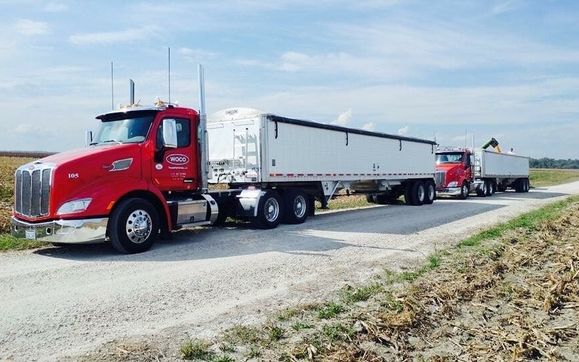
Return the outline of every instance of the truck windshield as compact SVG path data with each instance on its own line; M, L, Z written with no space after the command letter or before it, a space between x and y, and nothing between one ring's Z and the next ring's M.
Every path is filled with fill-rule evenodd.
M457 163L461 163L463 160L463 154L461 153L440 153L436 155L436 164Z
M129 112L124 118L116 117L112 118L100 117L102 121L100 128L92 144L94 145L112 143L138 143L142 142L146 139L155 115L154 114L142 115L131 115Z

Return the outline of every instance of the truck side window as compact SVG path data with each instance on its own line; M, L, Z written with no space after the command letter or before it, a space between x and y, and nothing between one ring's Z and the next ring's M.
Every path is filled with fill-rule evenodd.
M471 158L467 155L466 154L465 165L465 166L470 167L471 165Z
M185 147L189 146L191 141L190 132L190 121L187 119L175 119L176 123L177 133L177 148ZM157 150L160 150L162 146L162 122L157 131L157 140L156 144Z

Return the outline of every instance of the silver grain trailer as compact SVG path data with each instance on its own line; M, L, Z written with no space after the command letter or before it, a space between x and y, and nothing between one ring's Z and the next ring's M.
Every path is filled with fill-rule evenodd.
M303 222L308 215L313 213L314 199L320 200L324 208L336 192L343 189L353 193L365 193L370 201L389 204L404 194L407 204L414 205L431 204L435 198L434 170L435 142L429 140L393 135L288 118L244 108L234 108L221 111L209 117L207 125L209 152L209 184L226 183L229 187L243 190L237 196L239 204L234 212L238 215L257 218L264 209L274 216L280 213L285 221L294 223ZM268 224L261 219L260 224Z

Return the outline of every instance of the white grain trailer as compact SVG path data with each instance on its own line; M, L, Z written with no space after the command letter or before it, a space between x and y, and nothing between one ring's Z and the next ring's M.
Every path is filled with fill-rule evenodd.
M529 157L507 153L496 152L491 150L481 149L475 150L475 178L482 186L490 191L491 195L495 190L500 191L504 191L508 188L512 188L518 192L528 192L530 187L529 178Z
M393 135L282 117L245 108L234 108L221 111L209 117L207 126L209 155L209 184L223 183L242 191L234 196L238 202L221 200L220 210L229 208L229 214L254 218L262 227L275 227L278 217L290 223L300 223L313 213L314 200L319 200L324 208L337 191L345 189L349 192L366 194L368 199L377 203L389 203L404 195L408 205L431 204L435 198L434 169L435 141Z

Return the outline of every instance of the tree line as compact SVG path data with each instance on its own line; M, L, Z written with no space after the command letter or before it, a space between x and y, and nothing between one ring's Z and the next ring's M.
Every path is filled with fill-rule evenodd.
M530 161L530 168L544 168L565 169L579 169L579 159L563 159L541 158L537 159L531 158Z

